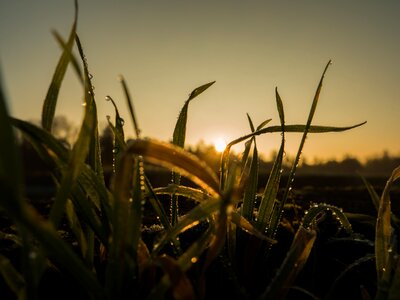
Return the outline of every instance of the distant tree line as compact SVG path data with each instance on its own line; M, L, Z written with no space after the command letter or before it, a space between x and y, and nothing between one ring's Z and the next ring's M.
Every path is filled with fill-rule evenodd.
M314 175L318 174L325 175L353 175L362 174L366 176L382 176L389 177L394 168L400 165L400 157L390 155L386 150L380 157L370 158L364 162L360 162L357 158L349 156L340 161L334 160L330 160L323 162L308 163L307 158L303 159L301 164L296 174L301 175ZM20 140L20 149L22 153L23 160L26 175L37 175L46 171L47 167L36 153L30 143L21 137ZM201 141L197 145L189 146L188 150L206 162L215 172L219 171L221 157L221 153L217 152L213 145L208 145ZM77 129L63 115L55 118L53 126L53 134L63 143L68 147L73 143L77 136ZM107 125L100 135L101 152L104 169L106 173L110 173L112 169L113 159L113 132ZM272 154L270 160L260 159L259 165L261 173L269 173L272 168L274 154ZM287 173L291 168L290 158L286 158L284 165L284 169ZM231 153L231 159L239 159L241 154Z

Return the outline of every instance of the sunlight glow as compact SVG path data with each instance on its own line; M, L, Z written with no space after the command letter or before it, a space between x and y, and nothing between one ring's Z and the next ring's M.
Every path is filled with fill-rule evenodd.
M223 152L226 147L227 143L226 142L223 138L217 138L214 142L214 146L216 150L216 151L221 152Z

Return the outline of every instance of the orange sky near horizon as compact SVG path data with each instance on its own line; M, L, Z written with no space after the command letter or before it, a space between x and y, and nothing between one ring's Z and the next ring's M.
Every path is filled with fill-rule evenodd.
M215 84L190 104L187 134L187 143L194 144L201 140L211 144L219 137L227 142L250 132L246 112L252 117L256 126L266 119L272 118L271 124L278 125L279 121L275 103L275 87L277 87L284 103L287 124L305 123L322 71L330 58L334 61L327 73L313 124L320 125L347 126L366 121L366 125L347 132L309 135L303 153L309 159L340 159L347 155L357 156L362 159L381 154L386 150L393 155L400 155L400 139L397 132L400 122L400 2L364 0L323 2L315 0L293 1L184 1L180 0L124 1L86 0L79 3L78 33L83 44L93 78L100 123L105 126L106 116L114 114L112 104L104 100L108 94L117 102L128 134L134 136L118 75L123 73L133 96L138 122L145 136L166 140L171 139L177 116L189 93L198 86L216 80ZM23 119L40 120L42 104L61 52L50 32L54 28L66 37L72 24L74 11L73 1L27 0L2 0L0 7L0 64L1 76L12 115ZM82 116L82 90L74 73L68 69L60 94L57 114L63 114L76 125L80 124ZM261 136L257 139L259 151L268 157L270 152L279 149L280 133ZM301 136L288 133L286 153L294 156Z

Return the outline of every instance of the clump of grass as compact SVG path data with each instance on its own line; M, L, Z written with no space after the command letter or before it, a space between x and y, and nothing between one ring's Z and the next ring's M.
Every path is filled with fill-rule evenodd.
M275 93L280 125L268 126L270 119L255 127L249 115L250 133L229 143L222 155L219 177L202 161L185 150L187 115L190 102L213 85L214 81L194 89L184 104L175 127L171 144L142 137L126 82L121 76L121 81L137 138L126 142L124 131L124 122L113 99L108 96L115 109L115 119L107 118L114 135L114 158L112 182L110 187L106 185L101 159L96 104L88 62L76 31L78 21L76 16L67 41L55 32L56 37L63 50L43 105L42 128L8 116L5 97L0 89L0 184L1 192L0 207L11 217L18 229L18 235L12 236L21 246L22 269L15 267L10 259L0 254L0 271L6 283L19 299L40 297L40 285L46 271L54 266L75 280L85 297L96 299L122 299L136 297L152 299L167 297L195 299L211 294L207 289L207 271L216 260L226 261L229 275L235 283L234 287L242 298L277 299L284 298L307 261L316 239L319 217L329 210L352 238L353 231L345 213L339 208L326 204L315 205L305 212L302 220L296 228L292 243L273 276L260 276L259 269L267 270L276 261L273 250L278 242L277 233L284 221L284 211L289 205L287 201L307 136L311 133L340 132L360 126L364 123L348 127L316 126L312 124L324 78L330 64L326 65L317 88L306 123L302 125L286 124L283 103L277 89ZM399 264L394 246L396 238L391 223L389 191L392 182L400 177L400 170L396 169L388 182L381 199L371 192L372 197L379 208L375 239L376 265L379 285L377 299L398 298ZM42 216L24 197L21 168L17 152L13 127L18 129L32 145L42 160L50 167L57 188L49 216ZM70 149L54 137L51 132L58 96L66 69L71 62L84 87L84 116L77 140ZM260 202L256 202L259 171L257 137L267 133L281 133L282 140ZM280 186L286 135L292 132L303 135L282 196L277 196ZM160 231L151 249L144 241L143 219L144 207L148 202L156 215ZM146 174L146 163L151 163L173 170L172 184L154 189ZM78 246L75 250L60 235L60 226L64 216ZM239 162L229 161L231 146L245 141L244 151ZM178 205L178 197L183 201L195 201L198 205L181 215ZM199 235L188 243L182 240L183 234L200 227ZM199 188L181 186L181 175L190 178ZM162 195L170 196L170 214L166 212L162 203ZM74 41L79 53L79 59L72 54ZM262 280L261 287L253 288L253 281Z

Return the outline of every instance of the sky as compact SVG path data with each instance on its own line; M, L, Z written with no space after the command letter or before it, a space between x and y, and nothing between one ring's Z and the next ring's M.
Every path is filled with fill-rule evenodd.
M124 75L133 97L138 122L144 136L167 141L171 138L179 112L191 91L198 86L216 80L215 84L192 102L189 107L187 144L195 144L201 140L211 144L220 137L227 142L250 132L246 114L250 115L256 125L271 117L273 126L280 124L275 102L275 87L283 100L287 125L305 123L316 88L325 65L331 59L333 63L328 70L313 123L317 125L347 126L366 121L367 125L342 133L314 134L308 137L303 154L310 160L342 159L347 156L355 156L364 159L380 155L385 151L400 156L399 119L400 106L400 0L344 0L326 1L308 0L253 1L223 0L215 1L169 0L129 1L81 0L79 4L78 30L93 79L100 124L105 127L107 115L114 115L113 106L104 99L109 94L116 102L125 121L126 134L133 136L133 131L118 75ZM61 51L50 31L55 29L66 38L73 23L74 9L73 1L59 0L0 0L0 72L12 116L26 120L40 120L43 102ZM65 115L72 123L79 125L82 119L83 91L74 73L69 69L61 89L56 114ZM270 152L279 149L280 137L278 133L261 136L257 139L259 151L268 159ZM287 134L286 154L294 156L301 136L297 134Z

